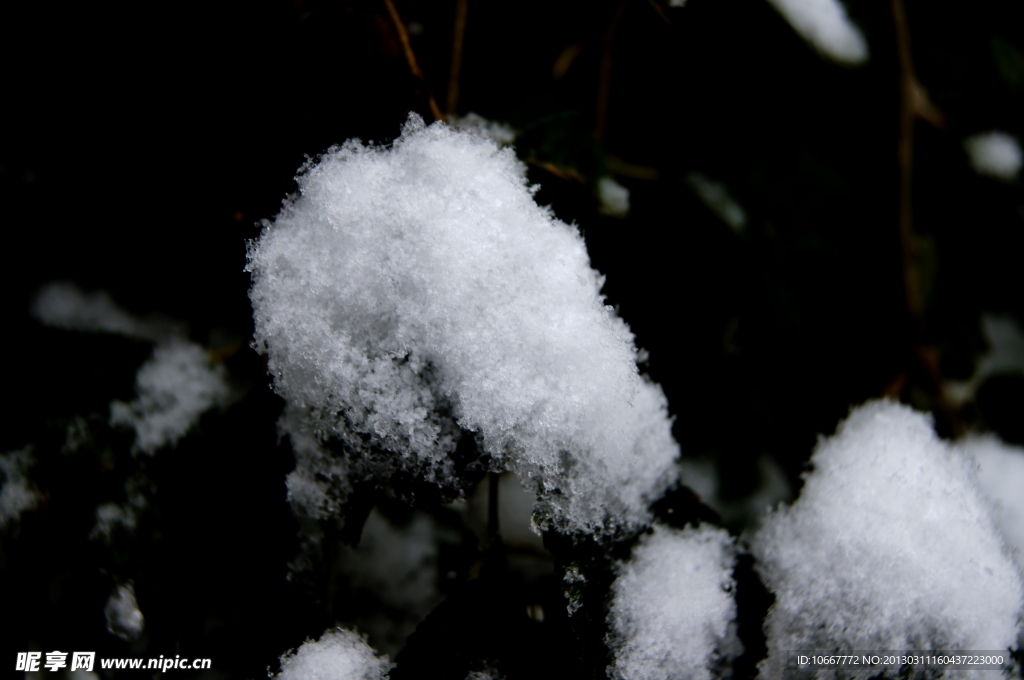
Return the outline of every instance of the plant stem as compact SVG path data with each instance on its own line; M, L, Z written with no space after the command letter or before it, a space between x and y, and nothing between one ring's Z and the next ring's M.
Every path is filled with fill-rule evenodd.
M446 116L456 115L459 96L459 90L463 49L467 14L468 10L468 0L457 0L453 36L452 55L447 93Z
M435 120L444 120L444 116L440 110L428 86L424 75L417 62L405 25L402 21L392 0L383 0L403 48L404 52L411 74L422 83L426 91L431 112Z

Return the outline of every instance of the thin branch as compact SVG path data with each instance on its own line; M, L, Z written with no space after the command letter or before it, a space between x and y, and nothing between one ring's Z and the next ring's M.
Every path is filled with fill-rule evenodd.
M431 112L436 120L444 120L444 116L437 104L427 84L425 76L419 66L412 48L408 33L394 5L392 0L383 0L403 48L411 74L423 84L427 94Z
M597 139L603 142L607 134L608 114L613 58L613 46L615 35L624 13L628 0L619 0L612 14L603 42L603 51L600 67L595 117L595 135Z
M900 81L899 136L898 140L899 186L898 226L902 255L904 292L906 307L920 333L923 326L923 305L921 295L912 219L912 195L914 131L917 91L916 79L910 46L910 39L903 0L892 0L892 11L895 28L900 71Z
M448 116L456 115L459 92L462 59L466 21L468 10L468 0L457 0L453 36L452 55L447 93L446 112Z

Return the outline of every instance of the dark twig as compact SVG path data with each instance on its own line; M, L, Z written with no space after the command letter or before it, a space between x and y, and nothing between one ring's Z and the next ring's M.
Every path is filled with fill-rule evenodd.
M915 110L915 92L917 88L910 45L910 39L903 0L892 0L892 11L895 28L900 71L900 94L898 156L900 174L899 187L898 225L902 256L902 262L905 303L919 333L923 325L923 305L921 296L912 218L912 189Z
M925 319L918 259L919 255L913 227L912 196L914 141L914 125L920 118L939 128L945 128L945 119L942 113L930 100L925 89L917 78L915 73L904 0L892 0L892 12L895 30L900 71L899 89L900 93L898 157L900 175L898 221L902 260L904 295L907 310L914 323L915 334L913 352L914 358L931 384L937 407L945 417L953 436L961 435L965 429L960 413L947 394L943 384L938 350L924 344ZM901 374L887 388L887 394L900 393L906 384L906 374Z
M468 10L468 0L457 0L453 37L452 54L447 94L446 115L451 116L456 115L459 95L461 68L466 22Z
M444 120L444 116L437 104L428 86L424 75L417 62L405 25L402 21L392 0L383 0L403 48L404 52L411 74L421 82L426 91L431 112L435 120Z

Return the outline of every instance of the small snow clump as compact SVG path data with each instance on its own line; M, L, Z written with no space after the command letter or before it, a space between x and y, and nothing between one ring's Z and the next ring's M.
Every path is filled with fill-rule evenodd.
M142 634L144 627L144 617L137 604L133 584L129 583L124 585L118 585L108 600L104 611L107 623L107 630L112 634L126 641L136 640Z
M174 335L182 335L183 325L159 317L143 318L133 315L117 305L106 291L87 293L71 282L52 282L42 287L37 293L32 303L30 313L44 325L68 330L117 334L139 340L155 342Z
M0 454L0 530L4 530L10 524L17 521L24 511L34 509L38 501L37 493L30 487L27 475L28 469L33 465L34 461L29 449L25 448L21 450Z
M850 20L845 8L838 0L767 0L774 7L801 37L809 43L823 56L839 63L854 66L866 62L868 55L867 43L859 30Z
M164 446L176 444L199 420L202 414L215 406L222 406L228 401L229 393L225 367L221 365L212 366L206 350L199 345L183 340L175 339L155 347L153 355L139 370L136 376L137 398L130 404L118 401L111 403L111 424L134 427L136 434L135 449L151 455Z
M1006 181L1012 181L1019 173L1022 163L1022 152L1018 140L1013 136L1003 131L991 131L971 136L964 141L964 147L972 168L977 174L987 176Z
M386 656L380 658L359 634L339 628L327 632L317 641L308 640L295 651L286 653L280 658L281 670L279 674L268 676L276 680L382 680L387 677L391 664Z
M814 467L794 505L770 513L751 545L765 584L776 596L765 623L769 656L761 665L762 677L783 677L788 650L1004 650L1014 644L1024 600L1020 574L1007 554L992 519L990 507L976 486L972 462L938 439L927 416L890 401L874 401L855 409L833 437L820 440L811 461Z
M629 190L610 177L606 176L598 179L597 190L601 213L610 216L623 218L627 216L630 208L630 194Z
M746 212L732 196L725 184L713 180L698 172L692 172L687 175L686 181L701 201L718 217L737 234L742 234L745 230L747 222Z
M1006 444L993 435L971 435L957 444L958 448L975 460L978 466L977 479L981 491L994 504L996 523L1022 572L1024 572L1024 448Z
M707 525L679 530L658 526L634 548L631 559L618 565L618 576L612 587L613 598L609 618L611 630L608 641L615 658L608 675L618 680L706 680L716 676L715 667L741 653L742 646L735 634L736 605L733 594L735 584L732 575L735 556L733 541L726 531Z
M607 533L648 522L650 504L672 480L677 449L662 389L639 374L633 335L599 294L604 279L591 268L581 235L535 202L523 167L513 153L481 135L457 131L441 123L426 127L413 115L392 147L366 146L354 140L333 148L299 172L299 191L248 250L257 345L267 355L275 389L292 407L280 425L296 440L297 473L288 480L294 502L314 502L307 515L322 514L346 494L345 482L329 496L320 474L329 455L346 459L330 471L383 480L400 471L439 485L450 499L464 494L467 485L453 456L461 436L473 437L492 470L511 469L541 497L540 509L547 522L569 529Z

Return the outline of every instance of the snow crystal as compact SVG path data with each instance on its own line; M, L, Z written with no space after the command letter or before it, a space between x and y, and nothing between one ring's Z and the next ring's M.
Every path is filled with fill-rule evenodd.
M809 43L824 57L848 65L857 65L865 62L868 57L868 48L863 36L857 27L848 18L845 7L837 0L769 0L769 2L785 19L801 37Z
M994 504L996 523L1022 572L1024 572L1024 491L1024 448L1007 445L992 435L971 435L957 445L978 463L977 480L982 493Z
M604 214L615 217L627 217L630 206L629 200L630 194L628 189L617 182L613 178L605 176L599 179L597 186L597 192L600 205L600 211Z
M964 140L964 147L973 170L978 174L1008 181L1013 180L1019 172L1022 164L1022 152L1017 139L1012 135L999 131L990 131L972 136Z
M106 291L87 293L71 282L53 282L42 287L32 301L31 314L45 325L69 330L114 333L140 340L157 341L170 336L182 334L184 329L180 324L161 318L144 319L131 314L116 304Z
M327 632L317 641L308 640L295 651L286 653L280 658L281 673L269 676L277 680L381 680L386 677L391 667L387 657L380 658L361 636L353 632L339 628Z
M404 646L405 639L443 598L438 588L438 558L441 533L430 515L417 511L406 526L396 526L375 508L368 516L358 547L341 546L339 550L340 572L348 577L351 587L373 595L382 605L371 617L357 618L354 623L369 634L369 638L378 649L394 654Z
M337 440L346 448L347 462L380 479L400 470L440 484L452 498L464 492L451 456L461 435L474 436L494 469L510 469L541 494L546 520L568 528L604 532L647 522L649 504L670 483L678 447L671 436L666 400L660 388L638 374L632 333L599 294L604 279L592 269L580 234L534 202L523 167L510 149L500 149L489 139L411 117L392 148L368 146L352 140L307 165L297 178L300 190L249 249L257 343L267 354L276 390L294 407L281 426L296 439ZM311 497L322 514L327 506L320 490L295 478L292 498Z
M612 587L613 597L609 618L612 631L608 641L616 657L608 675L623 680L694 680L712 678L714 666L722 660L738 655L741 645L735 635L736 606L732 592L734 588L732 573L735 556L733 542L726 531L706 525L679 530L658 526L634 548L631 559L618 566L618 576Z
M30 487L26 472L34 462L33 458L28 448L0 455L0 514L0 530L4 530L8 525L18 520L23 511L35 509L37 502L37 494Z
M742 234L746 227L747 219L745 211L733 198L724 184L710 179L700 173L694 172L687 175L686 181L703 203L718 217L736 233Z
M144 617L137 604L133 584L129 583L124 585L118 585L108 600L104 611L107 623L107 630L114 635L126 641L135 640L142 634L144 627Z
M515 141L516 133L512 127L504 123L489 120L472 112L463 117L449 116L448 123L455 129L482 135L501 145L510 145Z
M215 406L223 406L230 394L223 365L211 366L207 353L201 346L184 340L175 339L155 347L153 355L139 370L136 376L137 398L129 404L118 401L111 403L111 424L134 427L136 434L135 449L152 455L163 446L176 444L199 419L204 412Z
M767 587L777 598L766 619L769 656L761 665L763 677L781 677L787 650L990 650L1007 648L1015 642L1018 618L1024 606L1021 578L1004 550L986 502L975 486L973 464L937 438L927 417L890 401L875 401L854 410L833 437L820 441L812 458L813 467L795 504L768 515L752 546Z

